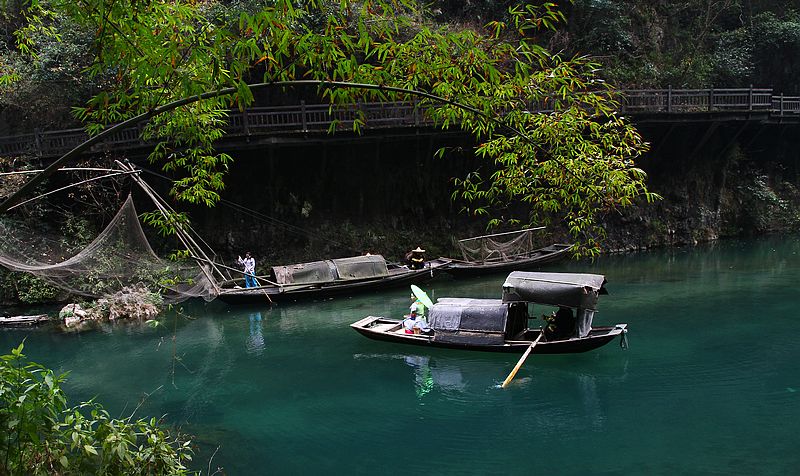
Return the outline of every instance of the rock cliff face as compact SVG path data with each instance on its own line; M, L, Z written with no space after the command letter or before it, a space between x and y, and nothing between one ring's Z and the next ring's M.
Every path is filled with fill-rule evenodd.
M793 135L798 126L745 124L714 125L710 123L643 128L643 133L651 142L651 151L640 164L649 174L649 187L664 197L660 202L640 206L606 220L609 233L606 249L612 251L643 249L656 246L690 245L727 237L797 230L800 223L800 195L798 191L798 142Z

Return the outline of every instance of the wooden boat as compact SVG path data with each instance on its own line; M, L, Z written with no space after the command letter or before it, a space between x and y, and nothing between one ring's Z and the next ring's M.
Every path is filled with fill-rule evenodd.
M455 277L463 277L521 270L528 270L543 265L555 262L566 257L573 245L557 243L542 247L535 247L533 233L544 228L540 227L530 229L473 237L460 240L455 243L461 251L463 259L453 259L446 271Z
M0 327L25 327L32 326L44 323L48 321L48 317L47 314L41 314L37 315L6 316L0 316Z
M376 316L368 316L352 324L352 328L368 338L390 342L458 349L501 352L525 352L544 333L532 352L538 354L579 353L598 348L621 336L621 345L626 344L627 323L610 326L592 327L592 321L597 307L598 295L605 293L604 276L589 274L517 272L510 273L503 285L502 299L447 298L438 300L430 309L429 319L430 333L407 334L400 320ZM557 333L546 327L536 327L529 324L535 305L555 306L577 311L577 317L565 332Z
M263 303L323 298L340 295L347 295L421 283L434 278L450 261L444 258L427 261L423 269L412 269L406 266L386 262L381 255L362 256L273 267L270 279L259 277L259 282L267 284L251 288L222 288L217 297L222 301L230 304Z

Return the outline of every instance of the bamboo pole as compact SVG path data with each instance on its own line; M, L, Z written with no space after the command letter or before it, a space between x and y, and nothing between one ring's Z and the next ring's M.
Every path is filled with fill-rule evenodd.
M500 387L505 388L509 385L524 362L533 349L540 340L544 334L544 330L542 330L539 335L531 344L517 363L514 368Z
M478 239L489 238L513 234L518 234L541 230L546 228L543 226L526 229L507 232L479 236L462 239L457 241L461 242Z
M180 223L176 224L177 237L188 250L195 251L195 255L199 254L211 265L214 270L222 276L213 261L209 259L204 252L185 231ZM133 179L154 203L165 218L170 216L166 207L160 200L156 193L136 174L130 175ZM216 292L219 293L219 286L211 273L206 270L203 266L200 266L202 272L214 287ZM130 164L126 165L116 160L116 163L124 169L135 170Z

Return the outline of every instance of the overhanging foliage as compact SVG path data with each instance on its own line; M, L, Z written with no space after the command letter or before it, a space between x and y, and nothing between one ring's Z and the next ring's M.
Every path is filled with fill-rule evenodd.
M552 3L509 8L506 22L491 22L484 33L471 30L454 31L428 24L411 2L370 1L308 2L300 9L291 0L266 1L236 15L214 3L89 0L70 1L52 0L36 4L57 18L62 16L94 33L94 60L87 72L94 78L102 78L107 87L75 112L95 134L112 124L151 112L174 101L206 94L207 99L187 103L154 117L144 131L146 137L159 141L149 159L180 175L171 192L180 200L211 205L217 202L232 158L213 149L213 142L222 135L221 124L229 107L246 108L254 99L248 83L287 84L304 79L321 82L320 94L336 105L361 100L398 100L422 94L420 105L443 129L460 128L471 133L479 144L475 152L490 164L492 171L459 179L454 195L467 200L469 213L491 215L493 224L508 217L502 211L509 203L522 202L527 206L526 222L563 221L585 252L596 253L596 240L604 234L599 219L604 213L627 206L640 197L651 200L657 197L646 190L644 173L633 163L647 147L633 125L615 114L614 92L598 79L598 65L586 57L563 58L546 52L531 36L543 28L552 28L563 19ZM376 87L346 87L341 83L357 83ZM230 87L229 95L207 94ZM50 16L32 11L29 16L46 19Z

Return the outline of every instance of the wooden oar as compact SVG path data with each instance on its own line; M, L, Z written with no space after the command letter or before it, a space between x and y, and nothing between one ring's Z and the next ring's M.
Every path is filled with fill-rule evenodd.
M520 368L530 353L539 341L544 334L544 330L542 330L537 338L535 339L524 353L514 368L505 380L501 386L502 388L506 388L510 383L513 379Z
M264 294L267 298L271 306L274 304L271 298L265 288L264 290L262 286L262 290ZM259 282L257 277L253 276L254 279L256 283L260 288L261 286L261 284Z

